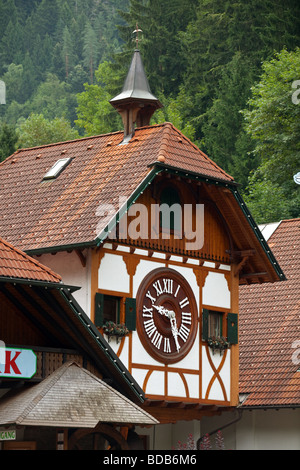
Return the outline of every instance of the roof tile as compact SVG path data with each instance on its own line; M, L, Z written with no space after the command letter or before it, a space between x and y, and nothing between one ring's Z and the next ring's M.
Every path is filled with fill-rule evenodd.
M56 246L64 246L90 242L95 240L101 228L100 219L96 214L99 204L112 204L118 207L119 196L129 197L149 173L149 166L163 158L166 165L232 183L232 178L220 168L170 123L137 129L134 136L127 145L119 145L123 138L123 132L119 132L27 149L20 150L0 164L0 219L1 235L23 251ZM43 181L43 177L56 161L62 157L62 152L73 159L56 179Z
M283 220L269 239L269 243L288 280L281 283L245 286L240 286L240 394L250 394L242 406L267 406L300 405L300 354L294 359L296 341L300 341L300 229L300 219Z
M41 281L46 282L61 282L61 277L50 269L44 266L37 261L27 255L16 248L6 241L0 238L0 277Z

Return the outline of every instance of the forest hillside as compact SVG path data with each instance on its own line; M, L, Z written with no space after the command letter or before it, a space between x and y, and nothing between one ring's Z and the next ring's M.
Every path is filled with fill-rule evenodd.
M285 218L300 217L300 186L293 177L300 171L300 34L300 0L171 0L0 0L0 160L5 158L19 147L27 147L119 130L121 125L118 115L109 103L109 99L120 91L136 44L134 30L139 27L138 44L152 91L165 106L153 116L152 123L170 121L240 183L240 189L257 222L271 222Z

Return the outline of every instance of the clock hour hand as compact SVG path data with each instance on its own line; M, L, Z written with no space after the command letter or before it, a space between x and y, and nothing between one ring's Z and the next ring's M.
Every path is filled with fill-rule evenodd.
M167 316L169 319L169 311L162 306L158 306L154 305L152 306L157 309L160 314L163 315Z

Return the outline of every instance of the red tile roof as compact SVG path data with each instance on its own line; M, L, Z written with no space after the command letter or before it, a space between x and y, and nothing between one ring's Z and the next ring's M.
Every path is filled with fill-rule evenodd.
M123 138L123 132L119 132L28 149L23 149L17 152L0 164L0 229L3 237L24 251L42 248L84 244L94 241L99 233L99 217L95 214L100 203L118 205L120 196L128 198L150 172L149 165L162 160L165 165L207 176L211 179L233 182L232 178L220 168L170 123L137 129L134 136L127 145L119 145ZM43 177L56 161L64 157L71 157L72 161L55 180L43 181Z
M6 241L0 238L0 277L29 280L34 281L53 282L58 283L61 281L61 277L48 268L44 266L21 251L16 248Z
M240 344L240 394L249 394L243 406L261 407L274 406L292 406L300 404L300 219L282 221L270 238L268 242L286 276L287 280L281 283L245 286L240 287L240 328L239 332Z

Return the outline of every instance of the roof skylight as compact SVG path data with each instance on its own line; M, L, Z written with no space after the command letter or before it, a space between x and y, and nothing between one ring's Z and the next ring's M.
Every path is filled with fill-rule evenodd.
M43 179L53 179L57 177L64 169L69 163L71 159L70 157L66 158L63 158L58 160L50 169L44 176Z

